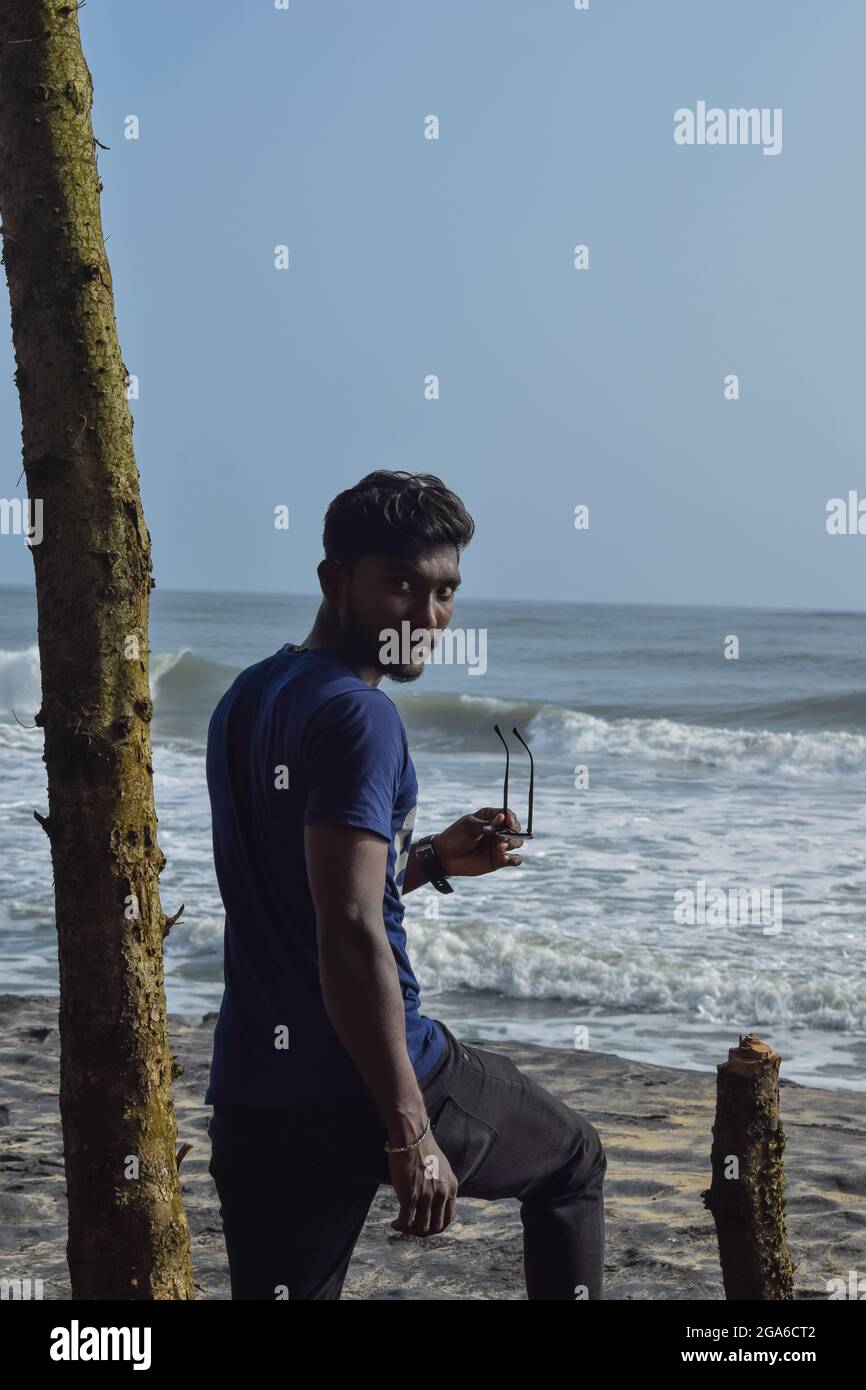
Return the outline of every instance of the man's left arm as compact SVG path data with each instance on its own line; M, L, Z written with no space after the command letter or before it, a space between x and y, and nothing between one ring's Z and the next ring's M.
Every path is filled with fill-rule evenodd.
M433 848L447 877L480 876L508 866L519 866L522 862L522 856L510 852L523 846L519 823L513 812L485 806L475 813L464 816L443 831L433 836ZM418 863L414 844L410 849L403 876L402 897L428 881ZM484 825L492 822L515 833L508 835L492 834L484 830Z

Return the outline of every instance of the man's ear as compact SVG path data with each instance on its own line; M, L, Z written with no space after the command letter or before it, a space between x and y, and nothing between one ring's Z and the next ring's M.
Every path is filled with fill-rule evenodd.
M337 608L341 597L346 577L345 568L334 561L323 559L316 568L322 594L326 599Z

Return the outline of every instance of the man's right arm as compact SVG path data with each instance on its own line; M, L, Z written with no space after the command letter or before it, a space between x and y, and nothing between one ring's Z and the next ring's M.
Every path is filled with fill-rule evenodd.
M426 1106L406 1049L404 1004L395 962L383 921L383 903L389 843L378 834L345 825L306 825L305 852L309 884L316 914L320 983L325 1007L337 1034L361 1074L383 1118L389 1143L399 1145L415 1144L427 1122ZM393 1228L419 1236L441 1233L454 1217L457 1180L430 1132L420 1143L406 1153L389 1156L389 1168L401 1209Z
M389 1142L398 1146L416 1140L426 1124L426 1107L406 1049L404 1003L394 958L384 926L383 911L388 843L378 835L346 825L309 825L305 827L305 852L308 877L317 919L320 982L325 1005L333 1026L365 1081L383 1117Z

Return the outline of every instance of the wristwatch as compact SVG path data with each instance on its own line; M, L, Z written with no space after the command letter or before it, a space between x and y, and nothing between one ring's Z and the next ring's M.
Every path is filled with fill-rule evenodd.
M450 893L454 891L452 886L439 860L432 843L434 836L430 834L421 838L415 843L416 859L424 875L424 880L431 883L440 893Z

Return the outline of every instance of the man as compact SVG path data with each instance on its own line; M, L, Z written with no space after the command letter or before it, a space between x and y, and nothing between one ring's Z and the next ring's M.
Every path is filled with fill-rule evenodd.
M310 634L242 672L216 706L208 731L207 765L216 870L225 909L225 989L216 1029L207 1104L213 1104L211 1173L217 1185L234 1299L338 1300L355 1243L379 1185L392 1184L400 1207L392 1228L421 1238L443 1232L454 1217L456 1194L521 1200L527 1297L558 1300L602 1297L604 1153L596 1130L502 1055L460 1043L443 1023L420 1013L419 988L407 954L401 898L424 883L451 892L450 878L477 876L521 864L519 824L513 814L486 807L413 846L417 783L400 714L379 681L412 682L423 673L423 655L451 620L462 552L475 528L460 500L436 476L376 471L334 499L326 514L319 576L323 598ZM407 632L423 641L394 663L386 636ZM514 833L484 833L489 821Z

